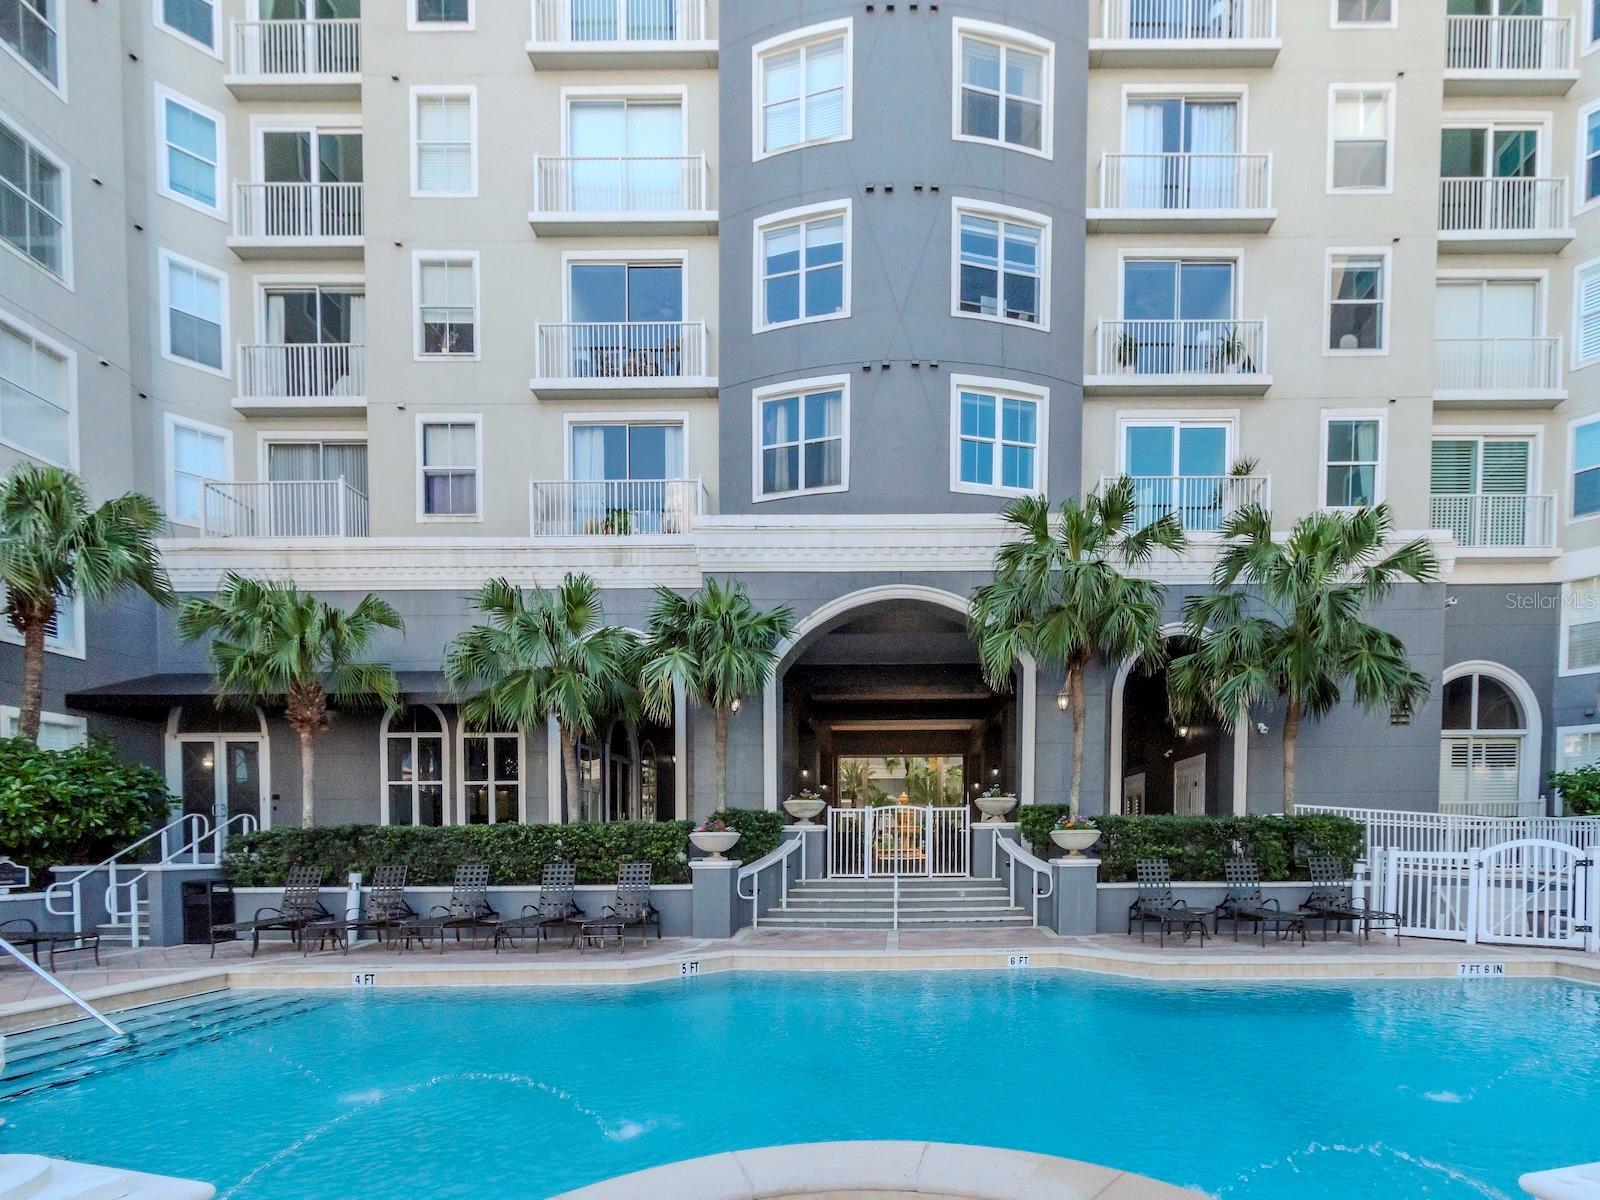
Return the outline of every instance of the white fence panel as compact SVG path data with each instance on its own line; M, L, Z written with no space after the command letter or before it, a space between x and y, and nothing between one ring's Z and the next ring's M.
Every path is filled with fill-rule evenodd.
M857 809L832 808L828 813L828 874L844 878L895 877L964 877L970 874L970 829L968 808L897 805L877 808Z
M1373 907L1378 910L1395 912L1400 918L1397 932L1406 935L1465 941L1470 937L1471 854L1390 851L1383 852L1373 884L1383 889Z
M1591 931L1589 875L1593 868L1590 855L1573 847L1549 840L1524 839L1495 846L1476 855L1477 888L1475 940L1494 943L1583 948Z

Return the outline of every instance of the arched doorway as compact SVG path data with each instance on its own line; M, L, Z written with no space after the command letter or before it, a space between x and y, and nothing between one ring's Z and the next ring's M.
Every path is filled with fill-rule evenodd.
M263 801L270 793L267 725L260 710L253 707L219 707L210 701L194 701L170 709L166 734L166 773L169 790L178 797L178 811L201 816L217 828L236 817L252 816L263 829L272 825L271 806Z
M1474 661L1455 665L1445 672L1442 699L1439 802L1441 812L1487 816L1519 816L1538 812L1542 722L1536 696L1519 674L1497 663Z

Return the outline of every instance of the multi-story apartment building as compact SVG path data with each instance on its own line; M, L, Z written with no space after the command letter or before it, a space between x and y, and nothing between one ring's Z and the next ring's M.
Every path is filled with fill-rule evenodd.
M1058 673L1025 661L1006 694L985 685L964 628L964 606L1003 535L995 515L1015 495L1063 498L1128 472L1150 513L1177 513L1192 549L1161 567L1175 632L1184 597L1205 584L1222 516L1247 502L1268 504L1282 529L1312 509L1389 502L1402 532L1433 536L1446 572L1441 583L1403 588L1380 612L1436 688L1411 714L1340 712L1302 732L1301 799L1494 812L1542 808L1548 770L1600 759L1594 680L1600 673L1600 392L1585 389L1600 348L1600 16L1574 0L1092 0L743 0L0 0L1 466L27 456L80 469L98 496L138 487L162 501L173 530L163 549L180 589L203 593L229 571L291 577L338 600L380 591L405 615L407 632L384 647L408 690L403 714L338 713L319 746L319 820L440 823L702 815L712 802L709 720L682 704L667 726L609 730L584 745L581 795L565 797L549 730L467 730L439 674L445 643L471 622L470 591L495 574L534 586L583 569L602 582L610 621L641 628L653 588L731 577L797 618L776 681L734 715L733 802L768 807L803 785L835 789L848 756L941 755L1035 803L1065 796L1069 727ZM99 728L165 769L189 810L295 820L298 744L276 714L216 711L201 650L177 641L169 615L132 601L66 615L51 646L49 735L64 741ZM1232 731L1172 726L1161 680L1110 664L1091 679L1084 792L1090 810L1273 811L1281 801L1279 729L1271 711ZM0 679L16 687L16 652L4 647Z

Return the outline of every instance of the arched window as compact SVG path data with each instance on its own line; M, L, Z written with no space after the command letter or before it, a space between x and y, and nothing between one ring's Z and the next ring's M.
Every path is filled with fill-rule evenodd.
M1527 717L1509 685L1491 675L1473 672L1449 680L1444 684L1440 778L1440 811L1478 815L1518 815L1523 793L1524 758L1528 733Z
M415 705L387 720L384 727L384 803L383 824L440 826L444 823L445 779L444 731L442 721L434 709Z
M464 731L462 735L462 820L468 824L513 823L522 821L523 794L521 764L522 737L519 733Z

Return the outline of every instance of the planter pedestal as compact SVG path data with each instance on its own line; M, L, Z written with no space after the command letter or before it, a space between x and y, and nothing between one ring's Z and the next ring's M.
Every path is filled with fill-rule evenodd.
M694 938L730 938L747 919L748 902L739 902L736 893L740 861L726 858L714 859L696 859L689 863L692 883L691 931Z
M1061 856L1050 860L1054 887L1053 931L1060 935L1084 936L1098 933L1098 858Z

